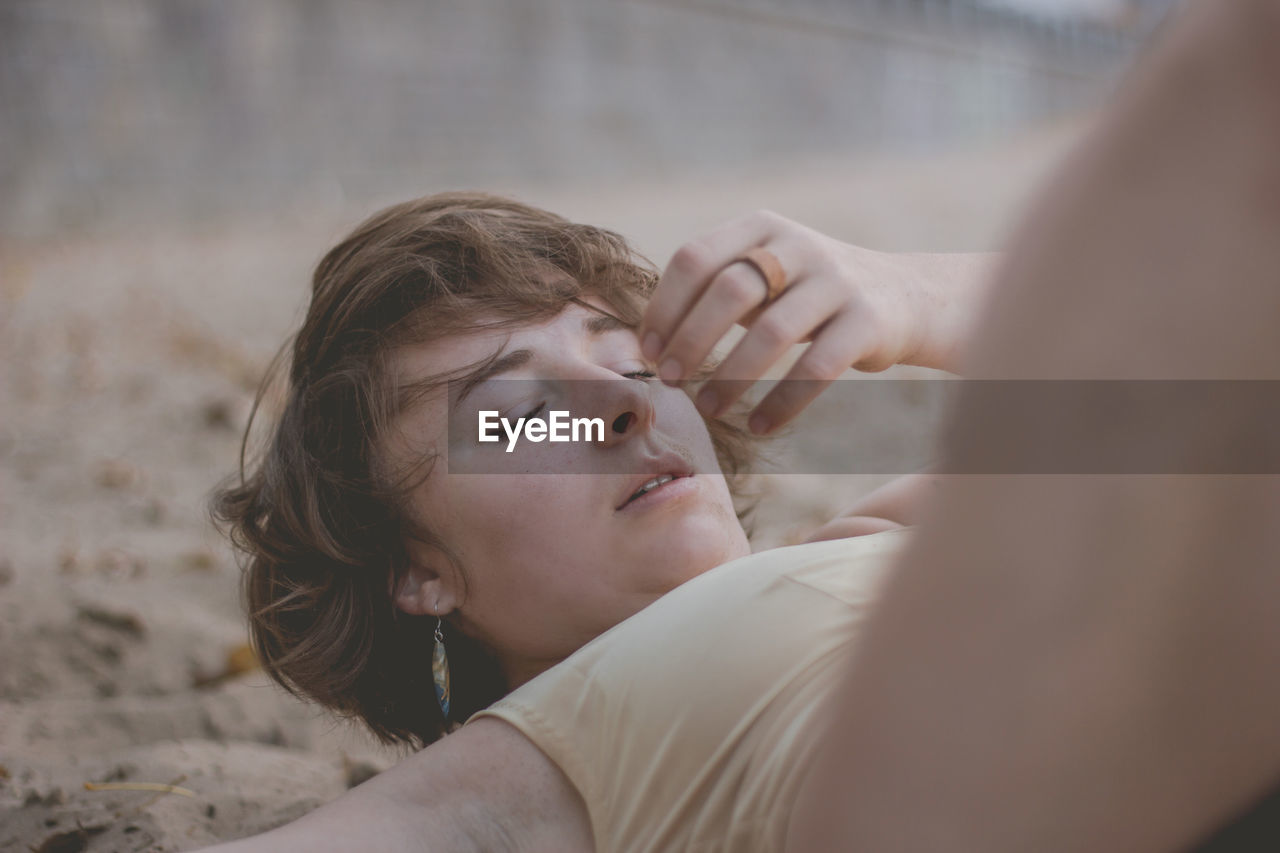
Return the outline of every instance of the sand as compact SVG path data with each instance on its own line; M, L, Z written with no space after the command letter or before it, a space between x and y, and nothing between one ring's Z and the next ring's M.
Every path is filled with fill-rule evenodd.
M258 832L297 817L396 761L401 753L378 745L360 729L287 695L262 675L247 652L234 557L206 519L208 491L235 469L239 439L260 374L303 310L308 269L331 243L375 205L334 205L322 211L283 212L276 221L121 229L117 236L0 245L0 765L0 851L178 851ZM773 168L753 176L613 187L496 187L564 214L616 228L661 262L681 241L731 216L763 205L854 242L886 249L942 250L995 248L1036 180L1079 130L1073 123L930 161L883 158ZM796 541L885 477L775 477L764 484L756 548ZM139 791L139 784L174 787Z

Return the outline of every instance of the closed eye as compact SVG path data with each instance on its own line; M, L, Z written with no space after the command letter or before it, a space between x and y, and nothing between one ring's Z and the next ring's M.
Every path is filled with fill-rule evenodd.
M637 371L631 371L621 374L627 378L645 380L658 378L655 372L647 370L639 370ZM545 401L540 403L532 410L519 417L526 420L535 417L545 409L546 404Z

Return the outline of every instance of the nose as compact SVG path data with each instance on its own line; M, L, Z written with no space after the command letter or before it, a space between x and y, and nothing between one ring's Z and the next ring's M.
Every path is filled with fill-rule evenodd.
M590 381L589 396L593 398L591 408L593 417L601 417L604 422L604 448L613 447L646 433L654 426L655 410L650 387L645 381L637 379L618 378Z

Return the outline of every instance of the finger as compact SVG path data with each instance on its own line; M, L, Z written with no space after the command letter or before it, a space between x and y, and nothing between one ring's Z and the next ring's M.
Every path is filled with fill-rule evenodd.
M745 263L731 263L718 273L680 322L659 360L658 372L662 380L670 384L681 380L700 366L714 346L734 324L762 302L768 293L765 282L751 266Z
M769 211L758 211L731 221L680 247L675 253L662 274L641 320L639 329L644 357L656 362L685 316L717 273L747 249L765 244L781 230L794 224Z
M695 373L735 322L744 324L762 308L769 295L768 281L755 265L740 261L722 268L681 321L659 360L658 374L665 382L675 383ZM775 242L768 243L769 252L793 282L803 279L807 244L799 241ZM791 305L781 321L774 317L766 331L784 335L787 331L786 315L801 309ZM803 329L798 329L788 343L796 343L821 322L817 319ZM836 313L829 300L815 301L815 305L828 306L827 315ZM832 283L827 282L822 291L833 291Z
M765 434L789 422L828 386L868 352L872 342L871 328L864 318L854 311L842 311L827 324L784 378L766 395L749 418L748 426L755 434Z
M697 397L697 405L704 415L714 417L724 412L757 380L794 345L807 339L836 315L843 303L841 292L826 279L815 277L793 284L753 322L744 336L714 372Z

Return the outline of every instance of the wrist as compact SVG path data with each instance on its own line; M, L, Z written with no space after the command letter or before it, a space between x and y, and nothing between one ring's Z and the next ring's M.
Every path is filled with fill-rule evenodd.
M1000 255L993 253L968 253L964 254L914 254L910 256L913 281L910 290L914 295L911 309L915 318L902 363L960 373L964 350L970 341L987 289L990 270Z

